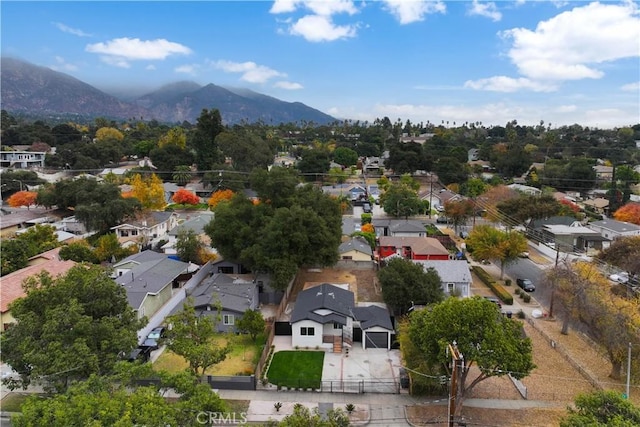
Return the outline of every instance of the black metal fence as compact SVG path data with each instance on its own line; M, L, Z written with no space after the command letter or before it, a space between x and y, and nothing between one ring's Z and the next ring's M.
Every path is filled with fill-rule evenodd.
M212 389L244 390L256 390L257 383L255 375L248 376L206 376L206 380Z
M352 393L356 394L373 393L400 394L400 383L395 379L357 380L326 380L311 382L302 380L294 381L279 381L270 378L270 381L276 384L288 384L287 386L281 385L276 386L278 390L294 390L337 393Z

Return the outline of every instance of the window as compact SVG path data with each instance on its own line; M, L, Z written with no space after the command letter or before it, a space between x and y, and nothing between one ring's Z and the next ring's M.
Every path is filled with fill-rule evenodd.
M315 328L313 327L301 327L301 335L306 336L311 336L315 335Z
M234 325L234 315L230 315L226 314L224 315L223 316L223 324L226 325Z
M451 294L454 292L455 288L455 284L453 283L447 283L447 291L450 295Z
M342 329L342 325L340 323L334 322L333 327L333 329Z

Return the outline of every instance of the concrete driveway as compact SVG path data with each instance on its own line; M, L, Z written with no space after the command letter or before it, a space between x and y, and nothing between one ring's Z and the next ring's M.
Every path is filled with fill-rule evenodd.
M399 350L369 349L363 350L358 342L347 354L345 349L342 353L327 352L325 355L322 374L323 390L329 388L333 391L394 393L398 392L398 385L400 362L400 355Z

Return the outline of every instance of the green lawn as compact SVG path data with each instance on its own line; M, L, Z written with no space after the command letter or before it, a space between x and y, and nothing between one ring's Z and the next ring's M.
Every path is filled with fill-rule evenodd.
M324 356L324 352L320 351L281 351L274 353L267 375L268 379L270 383L291 388L320 388Z
M0 408L5 412L21 412L21 406L26 400L26 399L33 394L27 393L11 392L4 397L0 403ZM35 394L34 395L39 396Z

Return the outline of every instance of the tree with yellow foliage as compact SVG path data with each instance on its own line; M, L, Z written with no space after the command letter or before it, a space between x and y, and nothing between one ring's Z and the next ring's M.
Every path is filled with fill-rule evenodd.
M174 145L179 147L182 149L186 149L186 135L183 128L178 126L172 128L165 134L160 137L158 145L162 148L168 145Z
M98 141L114 140L121 141L124 139L124 135L117 129L112 127L102 127L96 131L96 135L95 136Z
M580 262L572 264L565 264L552 269L546 274L545 279L552 287L554 291L554 302L558 302L563 312L564 321L563 328L563 333L568 333L568 325L570 321L581 324L588 329L589 335L599 344L603 347L612 366L610 377L616 379L621 377L622 366L626 361L629 342L636 353L634 359L637 365L640 342L640 337L637 333L640 329L640 300L621 297L612 292L611 285L594 264Z
M143 207L146 209L161 209L165 207L166 203L162 180L155 174L144 178L139 174L135 174L131 180L132 192L132 196L138 199Z
M229 200L236 194L232 190L226 189L224 190L219 190L214 193L208 200L208 204L212 210L215 209L220 202Z

